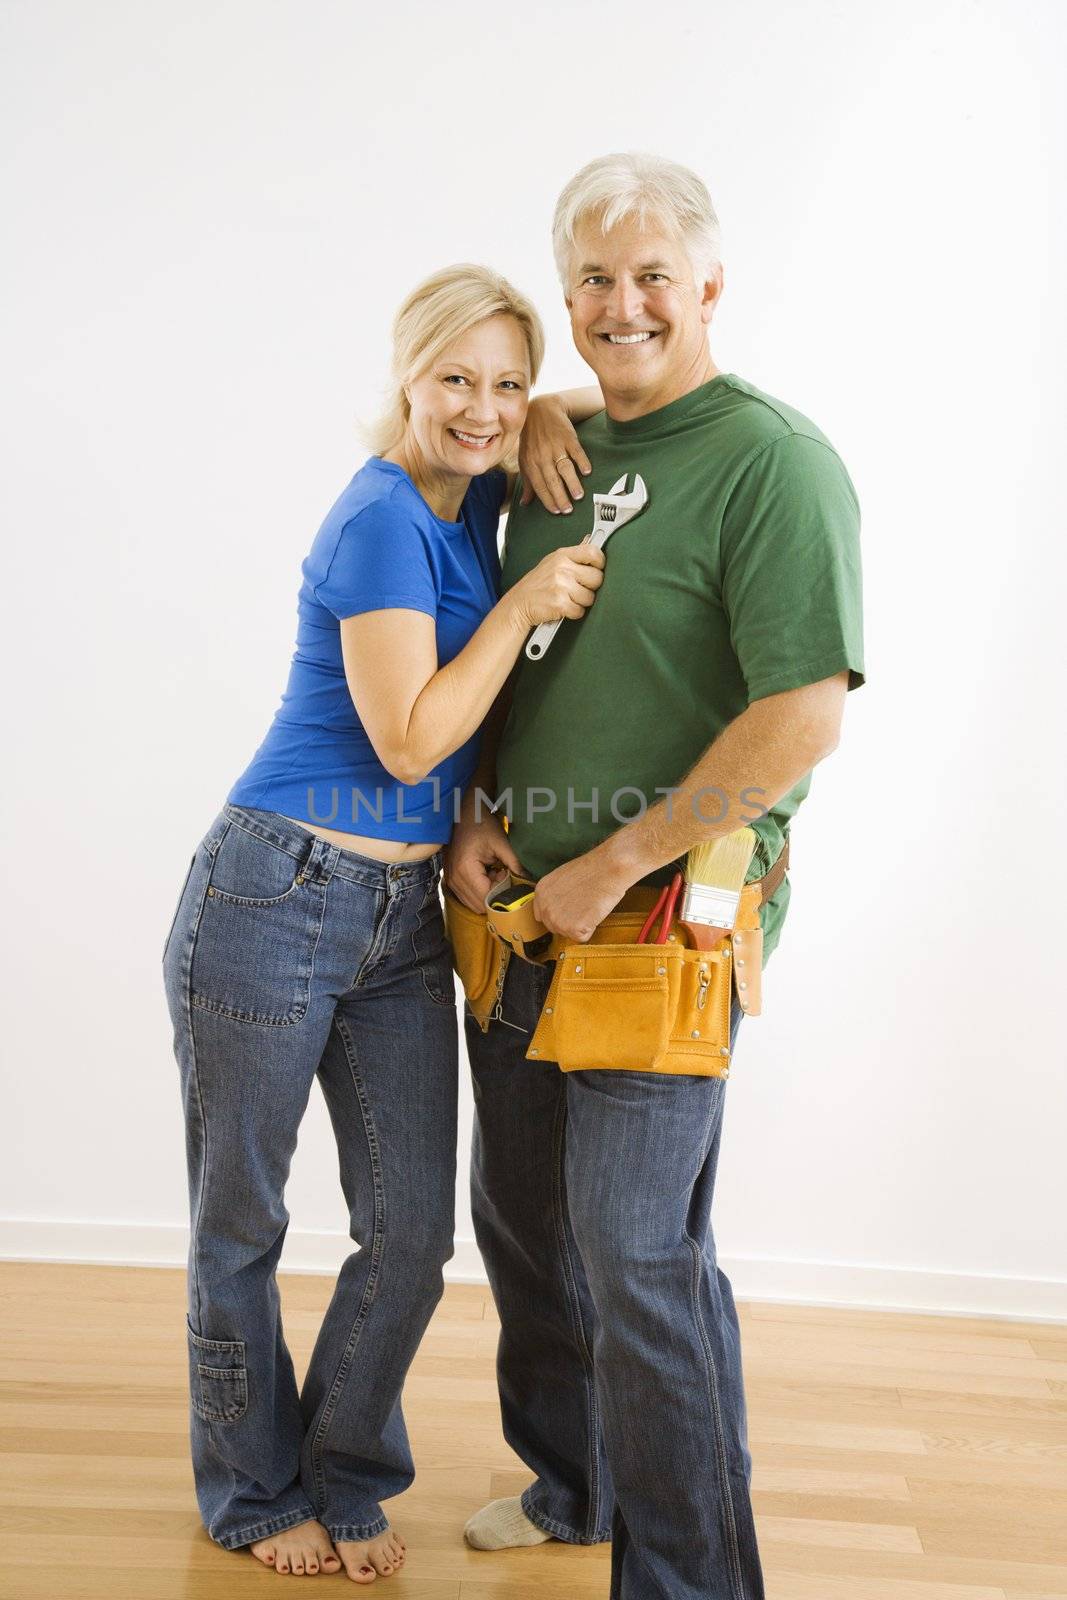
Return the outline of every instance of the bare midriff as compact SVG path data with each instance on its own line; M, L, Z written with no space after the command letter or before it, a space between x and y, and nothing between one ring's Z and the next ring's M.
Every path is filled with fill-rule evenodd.
M288 817L295 825L339 847L388 863L414 862L426 859L443 846L439 843L409 843L359 835L313 825L303 820Z

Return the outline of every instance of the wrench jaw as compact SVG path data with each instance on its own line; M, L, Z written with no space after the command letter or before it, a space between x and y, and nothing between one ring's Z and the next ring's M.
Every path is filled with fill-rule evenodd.
M632 491L625 493L628 474L623 474L606 494L593 496L596 522L617 528L637 516L648 503L648 491L640 474L636 474Z
M606 495L594 495L594 526L583 542L591 541L597 548L602 548L615 529L637 516L647 505L649 497L647 489L640 475L635 475L634 488L628 495L625 491L628 474L623 474ZM562 618L537 625L526 644L525 655L532 660L542 659L563 622Z

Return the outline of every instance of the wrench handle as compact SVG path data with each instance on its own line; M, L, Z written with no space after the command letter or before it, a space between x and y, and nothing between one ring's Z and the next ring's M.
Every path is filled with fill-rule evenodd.
M540 624L533 631L525 647L525 655L532 660L539 660L545 653L564 619L562 617L553 621Z
M553 621L540 624L534 629L525 647L525 655L532 660L540 660L546 652L565 618L561 617ZM598 522L590 533L579 542L591 544L595 548L602 548L613 529L608 525L604 525Z

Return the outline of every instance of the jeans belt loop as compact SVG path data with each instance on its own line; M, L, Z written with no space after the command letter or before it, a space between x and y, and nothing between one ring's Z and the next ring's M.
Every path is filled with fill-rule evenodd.
M325 840L316 838L309 854L300 871L301 878L326 884L330 882L340 857L340 849Z

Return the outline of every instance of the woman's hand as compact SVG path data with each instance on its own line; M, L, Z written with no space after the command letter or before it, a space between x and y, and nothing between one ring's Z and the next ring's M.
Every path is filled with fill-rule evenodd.
M581 618L592 603L603 580L605 557L603 550L586 543L558 548L545 557L507 592L505 599L514 605L525 625L531 627L565 617L574 620Z
M522 506L531 503L535 493L548 510L556 514L572 512L572 500L582 499L584 492L578 472L591 473L592 466L580 442L561 397L555 393L531 399L519 446L519 465L523 480Z

